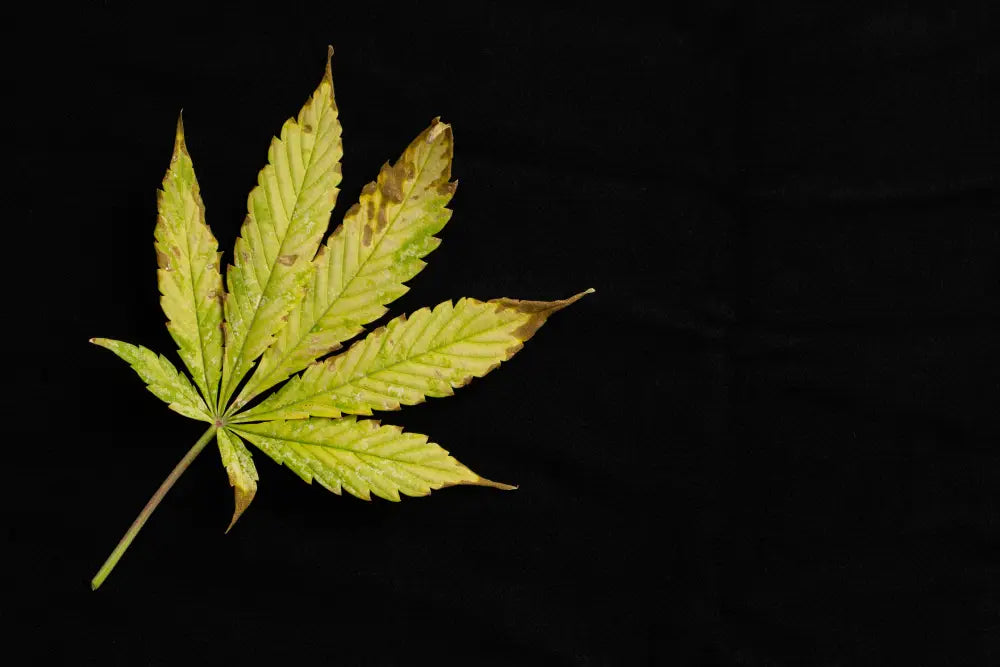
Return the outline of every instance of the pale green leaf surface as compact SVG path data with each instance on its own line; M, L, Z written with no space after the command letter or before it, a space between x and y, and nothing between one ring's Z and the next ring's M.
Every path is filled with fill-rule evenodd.
M222 412L239 383L285 323L286 316L299 300L313 269L311 261L327 228L341 178L340 159L342 155L341 132L328 60L325 76L296 118L285 122L279 137L273 138L268 154L268 164L259 172L258 183L248 198L248 214L235 245L233 264L227 271L228 292L224 308L226 316L222 384L219 405Z
M400 493L410 496L425 496L432 490L458 484L468 484L510 489L514 487L481 478L423 435L404 432L397 426L380 426L377 421L346 417L341 419L310 418L306 420L278 421L232 426L233 430L262 450L277 462L287 466L308 483L315 479L328 490L340 494L342 489L362 499L370 500L371 494L393 501L400 501Z
M482 478L423 435L355 417L445 396L510 359L550 316L593 290L557 302L461 299L394 319L335 357L322 359L386 313L386 306L409 290L405 283L425 267L423 258L441 243L436 236L451 218L448 206L458 183L450 181L453 146L452 128L437 119L412 142L393 166L386 163L320 250L341 181L342 142L331 72L331 47L322 80L295 118L287 120L269 146L267 162L250 194L223 291L218 244L206 222L203 201L179 119L171 161L158 192L158 215L155 233L160 299L171 335L194 383L165 357L146 348L106 338L89 339L127 361L152 392L176 412L211 425L171 472L90 582L93 589L101 585L167 491L214 437L235 496L230 530L255 497L259 477L246 440L311 484L314 478L326 489L368 500L374 495L393 501L457 484L517 488ZM290 377L283 387L260 401L260 394ZM256 372L244 382L259 358Z
M271 346L264 354L255 372L233 404L236 410L258 394L282 381L361 332L364 325L382 316L387 311L384 306L408 291L404 282L415 276L426 264L421 260L441 242L433 235L441 230L451 216L448 204L458 183L449 182L453 150L451 127L435 119L408 147L393 166L385 165L376 180L363 189L359 201L346 214L343 222L330 237L313 262L316 268L311 283Z
M178 119L173 155L158 195L158 218L154 233L158 267L157 274L162 308L168 319L167 327L178 348L178 352L208 404L215 405L221 372L222 342L221 322L223 289L219 266L218 244L205 221L204 208L192 161L185 144L182 120Z
M182 373L163 355L158 355L147 348L115 340L102 338L91 338L90 342L110 350L131 365L152 393L168 404L168 407L181 414L196 420L211 422L212 418L206 405L186 376Z
M226 532L230 530L240 516L253 500L257 488L258 474L249 452L239 437L225 428L219 428L216 433L217 440L222 462L226 469L230 483L234 490L235 509L232 519Z
M449 300L431 309L420 309L408 317L400 316L353 345L345 352L323 363L312 365L258 405L234 417L237 422L279 419L302 419L312 416L337 418L345 413L369 415L375 410L394 410L424 401L426 396L439 397L451 395L456 387L464 386L474 377L481 377L515 354L551 314L575 302L589 290L564 300L548 302L501 299L485 302L463 297L454 306Z

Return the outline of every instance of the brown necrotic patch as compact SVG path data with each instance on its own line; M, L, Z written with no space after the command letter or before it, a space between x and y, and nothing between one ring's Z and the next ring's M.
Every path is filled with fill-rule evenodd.
M403 201L403 186L406 175L406 165L401 162L394 166L383 170L384 178L382 189L385 196L395 203L399 203Z
M157 249L156 251L158 266L162 269L168 271L172 270L170 263L170 259L168 255Z
M379 208L378 208L376 225L376 231L381 232L386 228L388 224L387 217L387 212L386 210L387 204L384 200Z

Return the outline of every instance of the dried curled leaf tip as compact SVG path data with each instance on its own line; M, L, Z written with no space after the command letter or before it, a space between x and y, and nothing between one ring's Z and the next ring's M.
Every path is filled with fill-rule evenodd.
M490 487L507 491L517 490L519 487L516 485L512 485L491 480L481 477L479 477L477 481L473 483L474 485Z
M428 144L432 143L443 133L452 127L448 124L440 122L440 117L436 117L432 121L431 127L429 129L426 140Z

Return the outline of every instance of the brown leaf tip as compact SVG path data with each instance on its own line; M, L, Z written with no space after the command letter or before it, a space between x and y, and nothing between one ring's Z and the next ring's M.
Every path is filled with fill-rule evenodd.
M519 486L498 482L481 477L479 477L476 481L471 483L477 485L490 487L506 491L517 490Z
M245 490L240 488L236 483L233 475L230 471L229 475L231 484L234 490L235 509L230 523L225 531L226 535L230 531L240 517L250 504L255 496L256 490L255 486Z
M529 319L511 333L513 337L523 342L532 337L535 333L547 320L550 315L574 303L586 295L595 292L592 288L565 299L553 301L532 301L504 298L491 300L490 303L496 304L498 312L509 308L531 315ZM520 348L516 346L510 351L511 355Z
M547 301L541 301L519 300L507 298L494 299L489 303L496 303L501 309L508 308L513 308L528 313L533 313L542 314L546 317L555 312L571 305L585 296L595 292L595 289L591 288L563 300Z
M174 151L177 152L187 153L183 120L183 108L179 112L175 130L175 146Z
M324 74L320 82L325 82L329 84L331 89L330 94L331 102L333 99L333 91L332 68L331 64L334 51L332 45L328 45L327 59Z
M441 122L440 117L435 117L431 122L431 124L427 130L427 135L425 141L428 144L432 144L443 134L450 131L451 127L449 124Z

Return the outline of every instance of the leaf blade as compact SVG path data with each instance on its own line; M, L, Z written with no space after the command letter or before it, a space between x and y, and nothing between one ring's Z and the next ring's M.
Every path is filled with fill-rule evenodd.
M317 417L337 418L344 414L371 415L373 410L397 410L403 405L413 405L424 401L426 397L450 396L454 389L469 383L473 377L481 377L515 354L551 314L568 306L594 290L589 290L564 300L545 302L502 299L485 302L462 298L454 307L449 300L431 309L421 309L409 317L399 316L357 343L345 352L323 363L312 365L258 405L233 417L236 422Z
M234 490L234 512L226 532L230 530L252 501L257 489L258 474L250 453L246 448L239 436L224 427L217 430L216 436L222 462L227 472L230 484Z
M268 163L260 172L257 185L248 198L248 214L236 243L233 263L227 271L228 292L224 306L226 316L222 385L218 409L223 411L238 384L285 324L284 319L299 299L313 268L311 262L329 222L341 178L340 159L342 155L341 129L334 97L330 64L330 48L325 75L296 118L285 121L279 137L273 138L268 153Z
M159 398L168 404L169 408L183 415L196 420L208 422L213 421L207 406L202 398L184 374L176 369L170 361L162 355L157 355L147 348L111 339L101 338L91 338L90 342L111 351L128 363L146 384L148 389Z
M206 223L204 207L191 158L186 147L182 118L178 118L173 155L157 196L158 216L154 233L158 267L157 274L161 306L168 319L167 328L178 347L178 353L208 405L215 405L221 373L222 353L222 282L219 266L218 243Z
M280 464L284 464L309 484L314 478L325 488L339 495L344 490L361 499L370 500L372 494L397 503L401 495L423 496L443 487L461 484L488 486L508 490L515 487L482 478L452 457L449 453L423 435L404 432L397 426L383 426L374 420L357 420L354 416L341 419L312 418L307 420L277 421L236 425L233 429Z
M316 256L311 283L271 346L265 352L255 372L232 405L237 409L259 394L289 377L317 359L340 347L340 343L359 334L365 325L384 315L386 305L409 290L404 284L426 266L421 259L436 248L440 241L434 235L446 225L452 214L447 207L458 184L450 181L454 144L451 127L435 118L430 125L414 139L393 166L384 165L376 181L365 186L359 199Z

